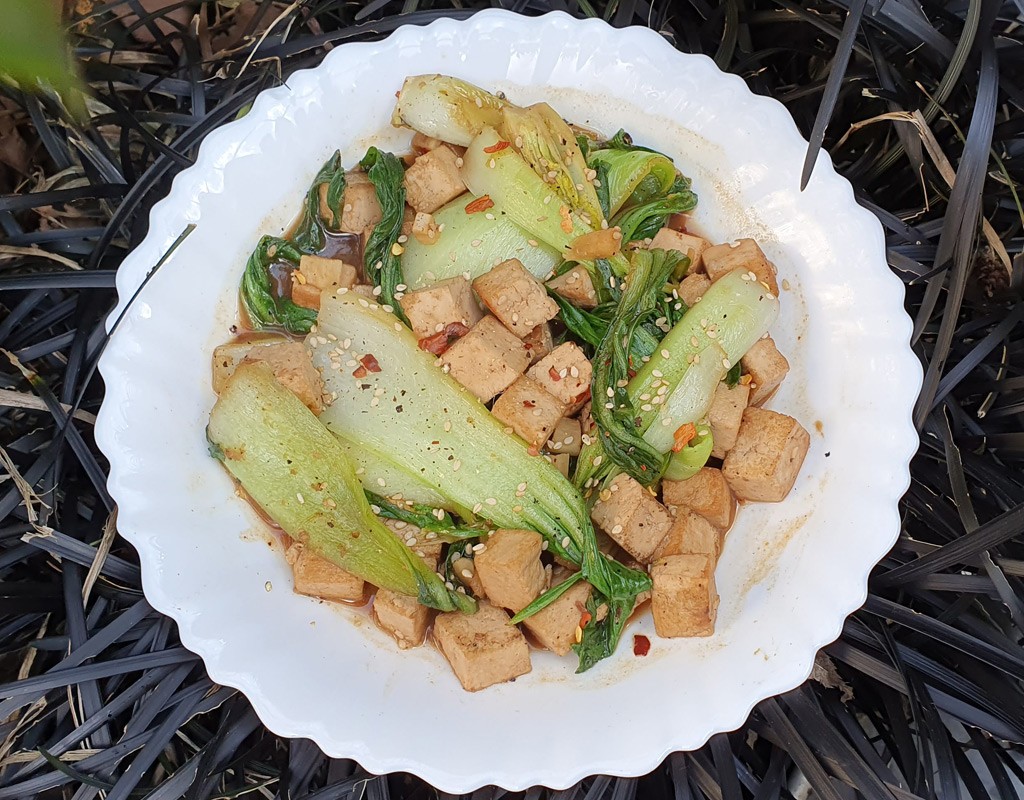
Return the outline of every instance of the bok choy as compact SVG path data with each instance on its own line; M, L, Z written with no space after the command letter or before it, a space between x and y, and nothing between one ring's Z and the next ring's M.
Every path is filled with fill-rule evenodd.
M370 147L360 163L373 185L382 213L382 219L374 228L364 248L364 266L366 274L372 283L381 289L380 297L382 302L393 307L397 315L404 320L404 315L395 299L396 287L402 283L402 268L398 246L405 206L404 169L401 161L392 154Z
M391 124L409 127L431 137L462 146L468 146L474 137L486 127L499 127L502 123L502 109L507 105L507 101L485 90L454 77L432 74L408 77L405 81L399 93Z
M320 556L375 585L416 597L421 604L442 610L473 610L473 600L446 588L440 577L374 517L349 459L333 437L295 395L279 383L265 364L243 364L235 371L211 412L207 435L212 451L253 500L290 536L306 545Z

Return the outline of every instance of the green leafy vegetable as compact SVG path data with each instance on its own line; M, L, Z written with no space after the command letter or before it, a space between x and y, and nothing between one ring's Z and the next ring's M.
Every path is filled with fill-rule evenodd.
M279 327L296 334L306 334L316 321L317 311L294 304L290 299L278 297L274 294L270 272L271 265L276 262L284 262L293 266L298 266L303 252L288 240L277 237L263 236L250 256L243 274L240 290L243 304L252 327L258 330Z
M327 560L377 586L416 597L421 604L442 610L472 610L472 603L448 590L433 571L375 518L349 460L332 435L292 392L282 386L265 364L242 364L230 379L211 412L207 436L225 466L255 502L291 536Z
M558 264L559 256L552 248L534 239L511 220L499 203L483 212L467 213L465 208L479 198L465 193L433 213L433 221L440 231L435 242L423 244L414 236L408 240L401 258L403 278L411 291L439 281L469 272L470 280L490 270L498 259L518 258L533 275L542 280Z
M728 387L732 388L738 385L742 372L742 365L738 360L728 371L724 379Z
M599 170L602 164L607 173L602 180L602 186L607 186L609 198L609 213L613 216L626 206L645 203L668 192L676 179L677 172L671 160L665 155L648 150L608 148L592 151L588 162L592 169Z
M384 486L390 496L400 496L406 500L432 508L443 508L450 511L456 509L449 501L401 465L373 450L362 443L356 443L339 436L338 441L356 468L356 474L367 491L380 492Z
M583 572L574 572L569 578L545 592L515 615L511 621L514 625L530 617L547 607L567 592L570 588L583 579Z
M395 298L396 287L403 282L401 258L394 251L400 235L405 207L404 168L401 161L391 153L383 152L371 146L360 163L374 187L377 199L382 211L382 219L374 228L364 249L364 268L367 276L373 284L381 288L380 298L382 302L393 307L396 315L406 322L405 317Z
M303 210L299 223L291 239L304 253L315 253L324 248L325 240L324 226L320 213L320 199L321 187L326 186L325 203L332 216L331 230L337 231L341 228L340 210L345 187L345 172L341 164L340 150L334 152L317 173L304 199Z
M711 431L707 426L697 426L696 435L687 445L677 452L673 452L670 458L664 474L665 479L677 481L687 480L697 474L706 463L710 456L713 448L713 439Z
M590 311L579 308L550 289L549 294L559 306L561 313L561 320L572 334L595 349L599 347L605 336L613 318L616 305L612 303L603 304ZM630 346L630 356L637 362L654 352L659 342L659 337L651 332L642 324L636 327Z
M391 124L409 127L431 137L462 146L468 146L474 137L485 127L500 127L502 122L501 110L508 104L503 98L457 78L435 74L408 77L404 82L399 93Z
M524 108L509 104L504 107L502 133L507 141L512 143L537 174L556 191L561 199L572 209L582 213L591 226L597 226L604 218L595 188L587 176L589 168L578 143L567 123L545 102Z
M653 153L657 152L645 147L634 144L633 140L631 135L623 129L619 129L614 136L607 140L593 146L593 149L611 149L640 151Z
M624 243L651 238L662 228L670 215L676 213L682 213L693 209L697 203L697 196L692 192L690 179L678 176L666 194L656 196L638 205L629 205L612 218L610 224L621 228Z
M436 539L440 541L453 542L468 539L476 539L487 533L488 528L481 526L459 526L448 513L435 513L443 510L423 504L405 502L401 503L367 490L366 495L375 513L379 516L408 523L426 531L438 534Z
M654 309L665 282L678 263L679 254L674 251L658 250L639 250L634 253L627 285L606 333L595 354L592 384L592 412L606 456L616 465L644 485L651 485L662 475L666 460L664 455L650 446L637 429L635 407L627 391L631 363L630 356L631 344L639 321Z
M592 616L592 621L583 628L582 641L572 647L578 657L579 663L576 673L582 673L613 653L625 625L635 605L635 598L604 598L597 594L592 594L587 604L587 610ZM608 612L604 619L598 620L599 609L603 603L607 608Z

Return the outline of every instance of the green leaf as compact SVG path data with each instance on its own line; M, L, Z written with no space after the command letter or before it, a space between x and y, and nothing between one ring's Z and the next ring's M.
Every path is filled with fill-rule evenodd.
M405 204L404 169L401 161L393 154L381 151L371 146L360 163L374 187L383 218L375 227L369 238L364 251L364 265L366 274L375 285L381 287L380 302L392 307L396 315L405 322L407 321L395 297L397 286L403 282L401 260L393 251L401 232Z
M670 215L691 210L697 205L697 195L692 192L690 180L680 175L675 180L667 193L652 197L637 205L629 205L612 218L610 224L621 228L624 243L651 238L662 228Z
M401 504L370 491L365 491L368 501L375 507L375 512L378 516L405 522L418 528L438 534L436 538L440 541L453 542L479 538L487 533L488 528L481 526L459 526L448 513L424 504L410 503Z
M4 4L2 25L0 23L0 80L6 77L16 82L27 91L38 92L41 84L48 85L58 92L67 108L78 117L85 118L85 108L82 93L86 90L74 68L60 15L61 4L47 0L16 0Z
M317 312L294 304L291 300L274 296L269 269L272 263L283 261L297 267L303 252L289 241L278 237L264 236L260 240L247 262L241 282L241 298L250 322L254 329L282 328L292 333L303 334L308 332L317 319Z
M737 362L729 369L724 379L728 387L731 388L735 387L739 382L742 372L742 367L741 362Z
M345 173L341 163L340 151L335 151L319 170L306 194L301 219L292 238L296 245L306 253L315 253L323 249L325 242L324 226L320 216L320 186L327 186L326 202L332 216L331 230L340 230L340 209L345 187Z

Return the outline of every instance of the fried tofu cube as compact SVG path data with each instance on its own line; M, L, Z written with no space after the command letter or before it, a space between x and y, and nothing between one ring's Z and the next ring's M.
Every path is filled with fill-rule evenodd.
M291 544L286 552L286 559L292 568L294 588L296 593L329 601L359 603L364 599L365 584L363 580L321 557L301 543L296 542Z
M700 273L703 269L703 253L711 246L709 241L701 237L678 231L668 227L662 227L651 241L650 249L676 250L690 259L688 274Z
M493 415L507 426L534 448L540 448L546 443L555 426L563 416L566 410L565 405L536 382L525 375L517 378L494 403L492 409Z
M528 350L530 354L530 364L532 365L549 354L552 350L554 346L550 325L546 322L539 325L522 339L524 345Z
M466 278L460 275L439 282L427 287L404 294L399 300L400 305L408 318L412 329L418 338L426 338L444 330L445 326L454 322L458 322L471 328L482 319L483 315L474 297L470 283Z
M452 344L440 358L452 376L485 403L510 386L526 369L529 363L529 352L518 338L493 317L485 316L465 335Z
M321 301L321 289L310 284L297 283L293 278L293 283L291 289L291 301L296 305L314 310L319 310Z
M319 414L323 409L323 383L321 375L313 365L303 343L299 342L285 342L264 347L254 348L247 354L242 363L265 363L271 368L277 381L290 390L315 414Z
M810 440L808 432L794 418L772 411L749 406L744 412L736 443L723 462L722 472L736 496L742 499L763 502L778 502L784 499L792 488L805 458Z
M551 452L573 456L579 455L582 446L581 441L581 425L579 421L565 416L557 422L550 436L547 447Z
M563 453L548 456L549 461L555 466L564 477L569 478L570 455Z
M457 162L457 155L447 146L439 146L416 158L415 162L406 170L404 178L407 202L416 212L431 213L466 191Z
M355 285L358 277L358 271L356 267L339 259L325 258L313 255L301 255L298 273L303 276L302 282L322 290L326 289L333 290L340 288L350 288Z
M687 307L691 307L698 303L712 283L704 273L691 273L680 282L677 291L678 296L685 303Z
M665 638L688 637L705 637L713 634L719 601L714 574L716 558L702 554L683 554L662 558L652 565L650 571L653 587L651 604L655 628L658 635Z
M567 408L566 414L571 414L581 408L588 398L593 367L581 348L573 342L564 342L528 370L527 375L564 403Z
M491 603L518 613L545 590L547 577L540 558L544 538L535 531L503 529L495 532L486 541L486 548L475 555L475 564L487 597Z
M542 284L527 270L519 259L512 258L500 263L473 281L473 288L487 308L511 331L521 338L525 338L539 325L555 317L558 312L558 306L547 294Z
M591 512L591 518L595 524L640 563L646 564L651 561L659 545L670 530L673 520L667 509L638 482L626 474L620 474L613 480L606 495L603 491Z
M705 518L684 507L680 507L671 528L658 547L654 555L655 560L670 556L686 554L702 554L709 555L716 559L720 555L724 533Z
M548 287L567 300L580 308L591 309L598 305L598 297L589 272L584 267L576 266L547 282Z
M235 370L250 353L257 348L290 342L289 340L274 336L251 341L236 341L217 346L214 350L212 361L212 387L215 393L220 394L230 377L234 374Z
M716 245L706 248L703 253L703 265L712 283L723 275L737 269L753 273L757 280L768 288L773 295L778 296L779 292L775 267L767 258L755 240L747 238L736 242Z
M705 466L695 475L688 479L681 481L664 480L662 484L663 500L668 507L683 506L704 517L723 532L731 527L736 511L736 499L720 469Z
M751 396L748 404L759 406L772 395L787 375L790 367L788 360L780 353L771 337L758 339L741 360L743 372L750 374Z
M750 393L749 385L736 384L733 388L723 382L718 385L709 408L707 416L713 439L713 447L711 455L716 458L722 458L735 444L743 412L748 404Z
M418 602L417 598L387 589L379 589L375 595L372 608L372 615L377 625L394 638L400 649L407 649L422 645L434 611Z
M455 559L452 563L452 567L459 580L468 588L477 599L487 598L485 589L481 580L473 558L467 556Z
M412 224L410 231L413 236L422 244L427 245L433 245L439 240L439 227L434 221L432 214L421 212L416 212Z
M442 140L427 135L417 131L415 132L411 143L412 149L421 153L433 150L444 145Z
M592 591L592 586L583 580L573 586L560 597L541 611L527 618L523 624L540 645L560 656L566 656L576 642L576 632L580 625L582 615L581 608L585 609ZM553 586L570 577L570 573L565 573L554 580Z
M522 632L515 626L510 624L510 617L505 611L486 602L481 602L476 613L469 615L458 612L451 612L438 615L434 623L433 638L438 648L450 665L465 691L477 691L498 683L508 681L530 672L531 668L528 644Z
M364 182L354 182L348 179L344 192L342 204L341 223L340 227L342 232L360 234L372 230L382 219L382 211L376 195L375 187L368 181Z

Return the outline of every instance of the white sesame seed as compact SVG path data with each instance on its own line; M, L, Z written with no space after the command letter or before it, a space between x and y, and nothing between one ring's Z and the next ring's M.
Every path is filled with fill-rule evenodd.
M596 467L600 466L603 460L603 456L599 455L593 459L593 466Z
M496 506L498 501L494 498L486 498L484 502L488 505L492 506Z
M669 359L671 355L669 351L666 349L662 349L660 352L661 356L665 359Z
M305 501L303 496L301 493L297 493L296 496L297 499L300 504L304 504Z
M566 536L561 541L561 545L563 549L566 549L571 544L571 540L570 537Z

